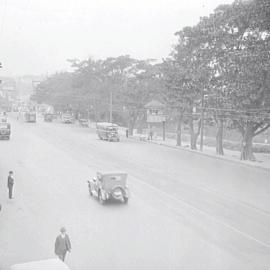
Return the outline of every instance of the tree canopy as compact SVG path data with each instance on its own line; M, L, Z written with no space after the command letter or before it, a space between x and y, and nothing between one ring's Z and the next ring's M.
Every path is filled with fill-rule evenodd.
M69 60L74 72L55 73L40 84L34 97L39 102L45 102L62 109L66 107L81 108L92 112L97 120L108 119L109 103L112 95L114 104L113 119L129 126L131 133L135 126L139 126L145 121L144 106L150 100L157 97L165 102L170 110L177 110L177 144L181 145L181 126L183 121L188 121L190 132L190 145L192 149L196 149L198 135L203 131L204 115L211 117L215 120L217 128L216 144L218 154L223 154L223 146L222 142L224 123L239 130L242 136L242 142L241 159L254 159L252 148L253 138L268 128L270 123L270 2L266 0L237 0L231 4L219 5L210 16L201 18L197 25L185 27L175 33L178 39L171 53L161 64L151 59L139 60L127 55L96 60L92 59L81 61L75 59Z

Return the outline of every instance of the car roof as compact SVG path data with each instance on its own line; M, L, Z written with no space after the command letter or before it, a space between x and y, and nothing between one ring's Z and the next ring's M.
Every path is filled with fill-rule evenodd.
M127 175L127 173L122 171L116 171L102 172L98 171L97 174L99 174L103 176L116 175Z
M52 259L37 261L30 262L18 264L11 266L11 270L49 270L47 269L54 270L70 270L70 269L67 265L57 258L53 259Z
M99 126L110 127L118 127L118 125L113 123L105 122L99 122L95 125Z

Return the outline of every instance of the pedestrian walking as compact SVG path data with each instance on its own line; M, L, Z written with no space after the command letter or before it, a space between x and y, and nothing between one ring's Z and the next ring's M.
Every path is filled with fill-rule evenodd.
M65 259L67 251L70 252L71 250L71 243L68 235L67 235L65 227L62 227L60 230L60 235L57 236L55 243L55 253L63 262Z
M153 131L154 130L150 129L149 136L150 140L153 140Z
M127 128L126 130L126 138L128 138L129 134L129 130Z
M13 171L9 171L8 179L7 184L7 185L9 192L9 199L13 199L13 192L14 180Z

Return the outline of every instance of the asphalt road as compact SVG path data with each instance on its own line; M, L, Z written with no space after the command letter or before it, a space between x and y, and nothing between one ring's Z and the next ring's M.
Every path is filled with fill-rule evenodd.
M66 227L72 243L72 252L68 254L66 262L72 270L107 269L146 270L173 269L207 270L228 269L242 270L256 269L260 270L269 269L270 261L270 171L250 167L153 144L123 138L119 143L101 141L91 129L57 123L45 123L40 120L36 124L26 123L12 119L12 137L10 141L0 141L0 201L2 208L0 215L0 270L8 270L11 264L54 257L54 242L61 226ZM124 171L128 172L131 197L128 205L117 203L110 203L103 206L89 196L86 180L94 176L98 170L105 171ZM13 170L15 174L15 199L8 200L6 184L8 170Z

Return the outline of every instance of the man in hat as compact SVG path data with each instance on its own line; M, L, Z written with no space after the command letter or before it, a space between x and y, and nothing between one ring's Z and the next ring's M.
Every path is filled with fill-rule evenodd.
M66 230L63 226L60 230L60 235L57 236L55 243L55 253L63 262L65 259L66 253L71 251L71 243L69 237L66 233Z
M14 182L13 171L10 171L8 177L7 185L9 192L9 199L12 199L13 197L13 190Z

